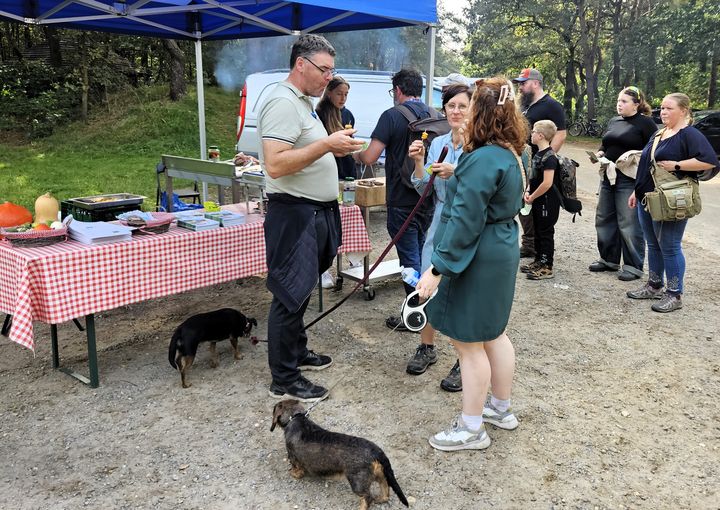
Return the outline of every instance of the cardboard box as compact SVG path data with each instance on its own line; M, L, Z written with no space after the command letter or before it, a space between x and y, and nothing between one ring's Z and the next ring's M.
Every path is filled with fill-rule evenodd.
M366 207L382 205L386 204L386 190L385 177L376 177L378 178L364 179L356 181L355 200L356 205Z

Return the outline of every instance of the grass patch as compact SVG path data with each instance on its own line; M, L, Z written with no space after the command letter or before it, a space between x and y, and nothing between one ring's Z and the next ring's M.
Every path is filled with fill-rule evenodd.
M134 90L130 93L113 96L107 108L97 107L87 125L79 122L60 128L51 136L34 142L27 142L5 136L0 137L0 202L9 201L32 209L36 197L50 190L58 200L94 194L128 192L147 196L145 209L154 208L156 183L155 166L163 153L189 157L199 157L197 98L194 87L182 101L174 103L165 98L166 87L153 86ZM234 155L235 131L238 98L236 93L208 87L205 91L205 108L207 139L208 145L219 145L223 159ZM177 186L182 187L188 183L179 182Z

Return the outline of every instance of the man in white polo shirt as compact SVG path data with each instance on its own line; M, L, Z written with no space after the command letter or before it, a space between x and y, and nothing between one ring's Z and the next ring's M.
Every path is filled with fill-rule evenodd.
M262 105L258 118L258 130L261 140L260 158L267 175L266 187L269 203L264 226L268 272L267 286L273 295L268 321L268 358L272 379L270 395L277 398L291 397L307 403L320 400L328 396L328 390L309 381L300 373L300 369L321 370L331 365L332 358L308 350L303 318L312 291L318 281L319 275L329 268L341 243L340 217L337 200L338 191L337 168L334 156L345 156L362 147L363 142L352 138L355 129L342 130L329 135L315 113L311 97L320 97L335 73L334 64L335 50L325 38L312 34L301 36L292 47L290 63L291 70L287 80L279 83Z

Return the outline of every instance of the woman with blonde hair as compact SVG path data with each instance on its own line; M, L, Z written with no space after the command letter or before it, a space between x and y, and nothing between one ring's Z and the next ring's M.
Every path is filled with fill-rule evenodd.
M680 93L671 93L662 100L660 116L665 127L653 137L644 148L638 167L634 191L628 199L628 207L636 209L647 247L649 272L647 282L640 288L626 293L629 298L659 300L650 307L653 311L661 313L671 312L681 308L684 289L685 258L682 249L682 240L688 219L672 221L654 221L643 205L645 194L654 190L655 186L650 170L652 163L673 174L679 179L688 177L697 180L700 172L715 168L718 164L718 159L711 145L702 133L691 125L690 101L687 95Z
M510 402L515 363L514 347L505 332L511 310L519 261L518 226L514 219L522 205L523 189L521 159L528 136L527 124L512 100L512 89L504 77L477 81L470 105L464 147L453 175L448 181L447 195L435 236L431 265L423 274L417 285L421 298L429 298L437 291L426 307L429 321L433 327L449 337L459 357L462 382L462 412L453 421L451 427L429 438L430 446L445 451L488 448L491 441L484 428L484 421L509 431L519 426ZM493 389L489 402L485 403L490 385ZM530 164L525 155L522 165Z

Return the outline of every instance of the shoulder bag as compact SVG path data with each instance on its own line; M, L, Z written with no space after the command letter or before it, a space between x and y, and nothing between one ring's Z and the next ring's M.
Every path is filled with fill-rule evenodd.
M699 190L699 184L697 180L690 177L679 179L673 174L660 167L655 160L655 151L664 130L661 130L654 139L650 155L650 171L655 187L654 191L646 193L641 203L654 221L678 221L693 217L701 212L702 208Z

